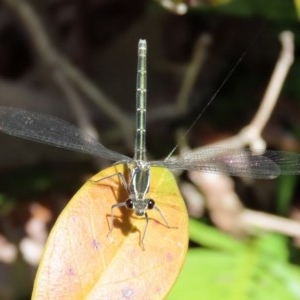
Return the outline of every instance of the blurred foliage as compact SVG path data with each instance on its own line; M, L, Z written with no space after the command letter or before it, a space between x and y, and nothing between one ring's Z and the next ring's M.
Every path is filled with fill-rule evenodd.
M174 6L185 5L190 9L201 10L208 10L211 12L218 12L227 13L235 15L246 16L261 16L268 19L279 20L279 19L286 20L295 20L300 13L300 0L288 0L284 1L280 0L211 0L205 1L199 0L188 2L190 1L174 0L172 2ZM163 7L166 6L162 1L158 1L161 2Z
M300 269L288 262L289 255L286 238L275 234L265 233L258 234L257 237L249 238L245 241L238 241L221 233L214 229L199 223L194 220L190 220L191 239L198 242L202 240L201 244L203 248L191 248L188 253L185 265L183 269L180 277L168 298L169 300L190 299L204 300L209 299L248 300L261 299L296 300L300 298ZM210 240L207 244L206 233L206 230Z
M300 1L298 0L294 0L295 5L298 17L300 20Z
M251 16L255 15L257 16L261 16L267 19L276 20L296 20L297 15L296 14L294 3L290 0L286 1L276 0L233 0L229 4L219 7L220 11L228 13L235 14L243 16Z
M190 9L201 10L208 10L211 12L216 12L227 13L235 15L246 16L261 16L268 19L279 20L279 19L290 20L294 20L299 12L300 0L287 0L285 1L279 0L218 0L206 1L196 0L191 4L187 4L188 6L190 5ZM174 5L184 4L187 1L173 1Z
M276 204L277 202L276 212L281 215L286 216L288 215L290 207L291 207L291 199L293 199L293 194L295 191L297 180L296 176L282 176L278 178L277 199Z

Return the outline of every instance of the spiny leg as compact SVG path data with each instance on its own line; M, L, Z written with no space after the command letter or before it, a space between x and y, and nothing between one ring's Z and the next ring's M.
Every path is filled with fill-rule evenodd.
M109 226L110 228L108 234L107 232L107 236L109 236L113 230L114 226L113 223L114 219L114 215L113 212L114 208L119 207L126 206L126 202L120 202L122 203L117 203L111 206L111 211L110 222L110 226Z
M123 174L119 172L116 173L111 175L110 175L94 181L95 180L89 180L91 183L96 184L105 179L107 179L117 175L120 179L124 188L126 189L129 194L128 186L125 178ZM117 203L111 206L111 214L110 219L109 232L107 233L107 237L110 235L113 230L114 226L113 224L114 220L114 212L113 214L114 208L119 207L126 206L126 202L120 202L122 203Z
M159 213L164 222L167 227L167 228L172 229L178 229L178 227L176 226L170 226L166 218L160 209L156 206L152 207ZM146 223L143 234L141 240L140 244L141 244L142 249L145 250L144 244L144 240L148 226L149 219L148 216L147 212L145 212L145 219Z
M176 226L170 226L166 218L161 210L155 205L154 208L160 215L164 222L166 226L170 229L178 229L178 227Z
M96 184L103 180L110 178L117 175L120 179L124 188L128 191L128 186L126 180L124 176L121 172L116 172L118 173L115 173L111 175L106 176L97 180L91 180L91 179L88 181L94 184Z
M148 224L149 220L147 212L145 212L145 219L146 223L143 233L140 243L140 244L142 248L142 250L145 250L144 243L143 243L145 236L148 226Z

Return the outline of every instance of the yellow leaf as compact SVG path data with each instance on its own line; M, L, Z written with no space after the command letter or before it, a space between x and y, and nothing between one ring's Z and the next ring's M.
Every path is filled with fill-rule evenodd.
M188 242L188 219L186 209L173 176L167 169L156 167L151 167L151 178L150 191L146 198L153 198L171 226L176 226L176 229L167 227L156 210L148 210L149 222L144 242L145 250L140 246L140 240L146 224L145 219L137 217L125 208L116 208L114 212L114 229L108 236L112 205L126 200L128 195L121 183L119 176L106 177L118 172L125 174L123 163L119 164L102 171L93 177L93 181L106 178L96 183L87 182L75 195L60 215L48 239L35 281L32 299L73 299L163 299L171 289L178 276L186 254Z

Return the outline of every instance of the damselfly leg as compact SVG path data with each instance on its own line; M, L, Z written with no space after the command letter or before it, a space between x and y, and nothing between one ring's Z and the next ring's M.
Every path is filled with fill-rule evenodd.
M132 167L130 164L124 163L129 173L130 181L128 185L125 177L123 173L119 172L107 176L94 181L93 179L89 181L94 184L98 184L105 180L115 176L118 176L120 180L120 184L124 187L128 195L127 199L125 201L117 203L111 206L111 211L108 236L110 235L114 228L114 221L115 215L114 210L118 207L124 207L134 212L136 216L145 218L145 226L140 240L140 244L143 250L145 249L144 244L144 240L148 227L149 219L147 211L155 209L159 214L163 221L166 227L170 229L176 229L177 227L170 226L165 216L159 207L155 203L155 201L151 198L146 198L146 194L147 194L149 190L150 172L150 168L148 164L145 165L144 162L137 161Z

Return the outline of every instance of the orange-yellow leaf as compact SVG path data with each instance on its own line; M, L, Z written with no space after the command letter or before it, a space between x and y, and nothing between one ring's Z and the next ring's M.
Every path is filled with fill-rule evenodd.
M32 299L73 299L163 299L172 287L178 276L185 257L188 241L188 220L185 206L180 194L173 176L167 169L156 167L151 167L151 181L150 190L147 198L153 198L171 226L176 226L176 229L167 227L159 214L156 210L148 210L149 222L144 242L145 250L140 246L140 239L145 227L145 219L137 217L125 208L116 208L114 212L114 229L108 236L111 211L111 206L116 203L125 201L128 195L121 183L119 176L113 176L94 183L88 181L75 195L61 214L52 230L48 239L35 281ZM102 171L91 179L95 181L118 172L124 174L124 167L121 163Z

